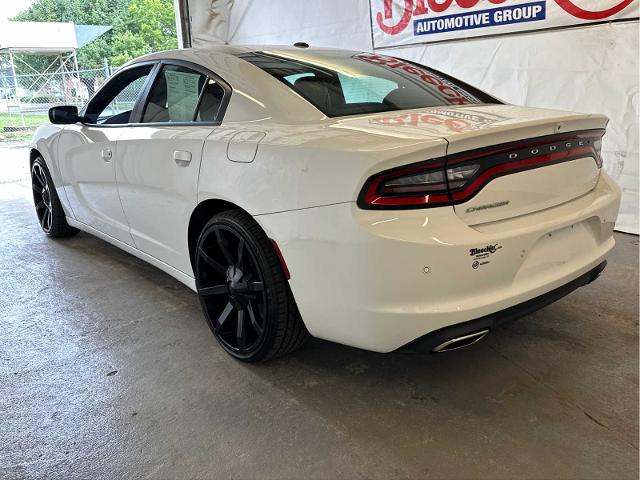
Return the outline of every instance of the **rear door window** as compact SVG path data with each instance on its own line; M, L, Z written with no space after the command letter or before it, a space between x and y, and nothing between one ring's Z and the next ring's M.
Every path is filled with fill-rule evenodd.
M182 66L172 65L164 65L158 74L150 91L144 108L141 123L212 122L216 120L224 95L224 89L213 79L204 74Z

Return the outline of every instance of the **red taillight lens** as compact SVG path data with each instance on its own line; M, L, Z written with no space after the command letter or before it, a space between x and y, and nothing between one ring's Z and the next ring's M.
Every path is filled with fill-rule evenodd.
M435 159L385 171L371 177L365 185L358 199L358 206L367 209L391 209L424 208L465 202L475 195L488 183L495 178L508 174L591 156L599 168L602 166L601 149L604 130L594 130L551 136L498 145L453 155L445 159Z

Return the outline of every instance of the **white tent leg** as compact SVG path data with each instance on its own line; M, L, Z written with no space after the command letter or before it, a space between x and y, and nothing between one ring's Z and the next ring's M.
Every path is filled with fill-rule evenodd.
M19 107L19 112L22 126L25 126L24 116L23 116L21 104L18 93L18 81L16 73L13 52L9 48L9 56L11 69L13 78L14 90L14 97L18 103ZM8 109L10 118L11 118L11 108Z

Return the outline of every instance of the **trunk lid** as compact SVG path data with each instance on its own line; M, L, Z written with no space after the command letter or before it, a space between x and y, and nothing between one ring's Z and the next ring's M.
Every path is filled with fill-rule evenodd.
M370 178L357 202L364 208L421 208L430 204L447 203L447 194L458 217L471 226L508 219L546 209L568 202L591 191L598 182L601 164L599 150L608 119L600 115L582 114L501 104L423 108L398 112L388 112L334 121L334 127L372 134L375 138L401 140L418 145L425 140L444 139L447 143L447 156L436 158L425 156L424 162L382 172ZM446 178L442 188L437 178Z
M594 146L602 136L608 122L607 118L599 115L577 114L503 105L462 108L455 113L476 116L471 128L444 136L449 143L447 151L447 169L473 164L481 166L473 182L478 185L467 192L456 191L454 182L450 182L451 192L455 202L454 208L457 215L467 224L474 225L506 219L535 212L568 202L589 192L596 186L600 173L599 149Z

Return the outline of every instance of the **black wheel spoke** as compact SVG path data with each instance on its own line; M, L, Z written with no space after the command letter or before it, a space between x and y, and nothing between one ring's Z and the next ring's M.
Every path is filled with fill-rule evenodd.
M33 171L35 179L37 180L41 187L45 187L46 185L46 179L41 168L38 165Z
M247 309L251 323L258 334L260 335L264 332L262 327L258 322L254 311L251 302L249 302L247 306Z
M243 255L245 246L245 242L243 238L240 238L240 240L238 246L237 259L238 257L237 263L240 267L244 267L243 260Z
M264 291L264 284L261 282L247 282L247 290L250 292L260 292Z
M218 295L226 295L228 294L228 290L226 285L214 285L216 286L207 287L200 289L198 293L203 296Z
M230 253L228 246L228 241L222 234L220 230L216 230L216 237L218 241L218 244L223 255L228 265L233 265L234 263L233 259Z
M200 247L199 252L200 257L212 268L221 275L226 276L227 269L225 267L210 256Z
M260 306L259 310L260 312L261 317L264 319L266 318L266 303L263 302Z
M42 225L43 229L48 230L51 228L52 218L52 212L47 207L45 211L42 216L41 227Z
M231 302L228 302L226 306L217 320L216 329L219 330L225 322L229 316L234 307L233 306Z
M246 282L242 284L235 288L236 291L248 296L255 298L257 293L264 293L264 287L262 282Z
M244 310L238 310L237 324L236 337L237 337L238 347L241 348L245 347L246 341L246 330L244 326Z
M42 201L40 201L36 203L36 210L40 210L38 209L45 208L46 210L46 206L44 202Z

